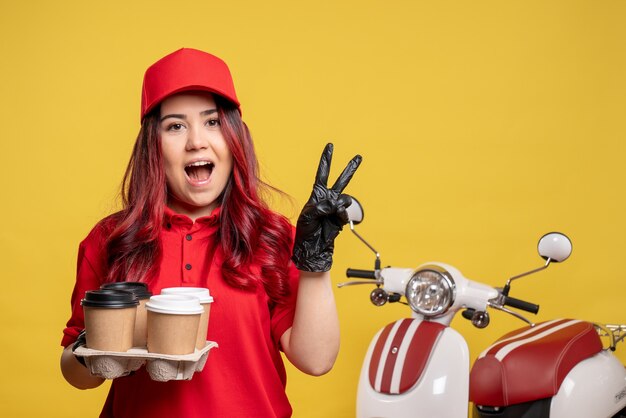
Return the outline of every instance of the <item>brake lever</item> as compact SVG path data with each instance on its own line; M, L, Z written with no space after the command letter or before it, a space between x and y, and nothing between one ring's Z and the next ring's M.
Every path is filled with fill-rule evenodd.
M337 284L337 287L340 288L348 286L358 285L363 284L367 284L371 285L373 284L379 286L384 284L384 281L380 280L370 280L366 281L354 281L344 282Z
M491 300L487 302L487 305L495 309L508 313L517 318L528 324L531 328L535 326L535 323L532 322L520 314L505 307L501 304L498 304L497 299L496 297L496 301L492 302Z

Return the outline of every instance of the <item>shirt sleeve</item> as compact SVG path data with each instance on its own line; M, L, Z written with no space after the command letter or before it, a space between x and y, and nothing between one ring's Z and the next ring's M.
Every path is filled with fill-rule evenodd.
M285 331L292 327L295 313L300 272L290 261L289 274L290 294L284 303L278 304L274 306L271 317L271 327L272 337L274 341L279 342Z
M103 258L101 252L104 245L104 241L100 226L96 226L87 237L79 245L77 264L77 273L76 280L71 298L71 316L66 325L61 343L62 346L66 347L75 342L79 334L84 328L84 316L81 301L87 291L98 289L103 282L104 274L104 267Z

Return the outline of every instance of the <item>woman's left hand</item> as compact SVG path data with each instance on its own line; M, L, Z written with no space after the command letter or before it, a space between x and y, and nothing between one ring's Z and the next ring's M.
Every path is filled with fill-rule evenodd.
M323 151L318 168L312 194L303 209L297 221L295 241L292 259L297 268L303 271L316 272L330 271L334 249L334 240L348 220L346 209L352 202L351 197L342 193L356 171L362 160L361 155L356 155L348 164L331 188L327 186L333 150L333 145L328 143Z

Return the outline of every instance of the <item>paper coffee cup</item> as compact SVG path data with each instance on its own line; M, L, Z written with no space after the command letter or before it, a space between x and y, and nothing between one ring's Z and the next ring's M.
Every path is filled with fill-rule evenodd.
M113 283L102 284L101 289L120 290L131 292L137 297L139 304L137 311L133 336L133 347L145 347L147 343L147 312L145 306L152 294L148 289L146 283L138 282L115 282Z
M86 336L86 347L97 350L125 352L132 347L134 330L138 301L133 293L122 291L101 289L87 292L81 302L84 312Z
M189 295L197 297L204 309L204 311L201 316L196 341L196 348L200 349L204 348L206 344L208 327L209 321L211 304L214 300L210 293L209 289L205 288L191 287L173 287L171 288L165 288L161 290L161 294L185 295Z
M147 346L148 352L153 353L179 355L190 354L194 352L200 318L204 310L197 297L186 295L157 295L151 297L146 305L148 334L147 339Z

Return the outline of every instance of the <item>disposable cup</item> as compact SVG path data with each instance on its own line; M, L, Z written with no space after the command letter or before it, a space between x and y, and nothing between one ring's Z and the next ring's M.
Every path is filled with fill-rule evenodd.
M107 283L101 286L101 289L122 290L133 293L137 298L139 302L136 317L133 336L133 347L145 347L147 343L147 312L145 306L152 294L148 289L146 283L138 282L115 282L113 283Z
M86 292L85 297L80 301L84 312L86 336L86 347L97 350L125 352L133 346L133 337L138 301L133 293L122 291L101 289Z
M176 355L190 354L194 352L200 318L204 310L197 297L186 295L157 295L151 297L146 305L148 334L147 339L147 350L151 353L169 354Z
M207 338L208 327L210 315L211 304L214 300L208 288L190 287L173 287L171 288L165 288L161 290L161 294L180 295L189 295L197 297L204 309L204 311L201 315L196 341L196 348L201 349L205 347Z

